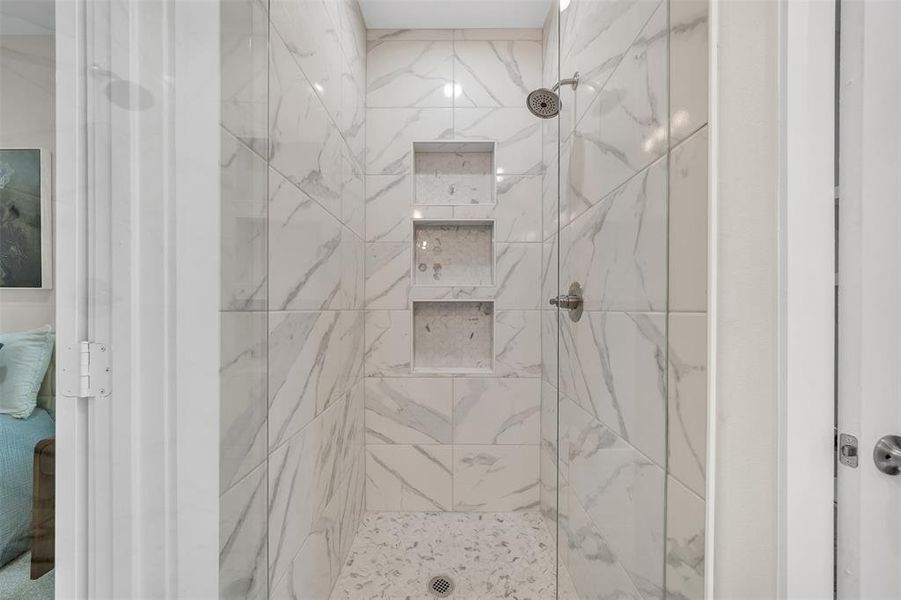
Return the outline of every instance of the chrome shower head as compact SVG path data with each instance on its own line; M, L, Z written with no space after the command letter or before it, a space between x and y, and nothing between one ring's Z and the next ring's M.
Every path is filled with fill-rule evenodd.
M554 92L545 88L540 88L529 93L527 97L527 106L532 114L543 119L551 119L559 114L561 105L559 96Z
M577 71L571 78L563 79L554 85L552 89L540 88L533 91L528 94L526 104L532 114L540 118L547 119L553 118L560 113L561 105L561 101L557 92L562 85L570 85L573 89L577 88L579 81L580 75Z

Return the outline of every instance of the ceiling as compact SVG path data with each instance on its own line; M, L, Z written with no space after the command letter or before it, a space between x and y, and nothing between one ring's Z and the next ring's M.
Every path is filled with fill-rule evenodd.
M367 27L371 29L454 29L477 28L542 28L551 5L556 0L359 0Z

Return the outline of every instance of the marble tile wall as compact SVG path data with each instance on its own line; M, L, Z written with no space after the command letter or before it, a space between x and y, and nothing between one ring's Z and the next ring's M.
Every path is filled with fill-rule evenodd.
M365 394L367 510L388 511L497 511L537 509L539 504L540 379L542 210L541 124L523 107L526 94L541 82L542 38L540 30L369 30L367 50L366 123L366 313ZM411 313L413 300L494 300L494 370L484 373L414 373L411 358L413 332ZM411 275L414 219L493 220L496 260L493 286L415 286ZM412 195L413 142L432 140L495 141L496 202L491 204L416 204Z
M328 598L363 514L365 478L363 407L364 274L365 30L356 0L225 0L222 13L223 87L222 132L222 365L220 598Z
M585 314L577 324L562 316L557 330L556 315L548 310L542 315L541 470L541 509L551 530L559 536L560 556L580 597L703 598L706 393L706 246L707 204L707 3L700 0L573 0L562 14L551 13L545 28L545 85L554 82L555 43L559 17L560 67L563 77L580 70L582 79L577 91L565 90L559 128L543 128L543 159L546 165L543 192L542 293L551 295L559 272L561 287L578 280L585 290ZM556 204L559 160L560 214Z

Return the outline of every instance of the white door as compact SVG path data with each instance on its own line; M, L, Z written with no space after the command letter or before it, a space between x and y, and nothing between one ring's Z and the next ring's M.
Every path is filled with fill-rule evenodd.
M218 589L219 177L219 1L119 0L57 0L58 232L58 387L65 397L58 403L57 554L57 599L216 598ZM108 353L111 372L104 386L78 386L84 374L78 343L96 342Z
M841 6L839 185L837 412L838 432L858 438L857 467L846 446L843 451L848 457L837 464L837 526L836 575L837 599L901 599L901 477L891 465L901 465L901 456L890 445L876 447L883 436L901 436L901 141L901 2L869 1L842 1Z

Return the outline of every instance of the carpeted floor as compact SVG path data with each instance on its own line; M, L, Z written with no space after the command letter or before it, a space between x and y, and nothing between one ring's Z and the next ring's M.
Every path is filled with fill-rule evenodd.
M53 570L35 581L30 580L30 551L26 553L6 565L0 569L0 598L4 599L29 600L52 600L54 596L54 574Z

